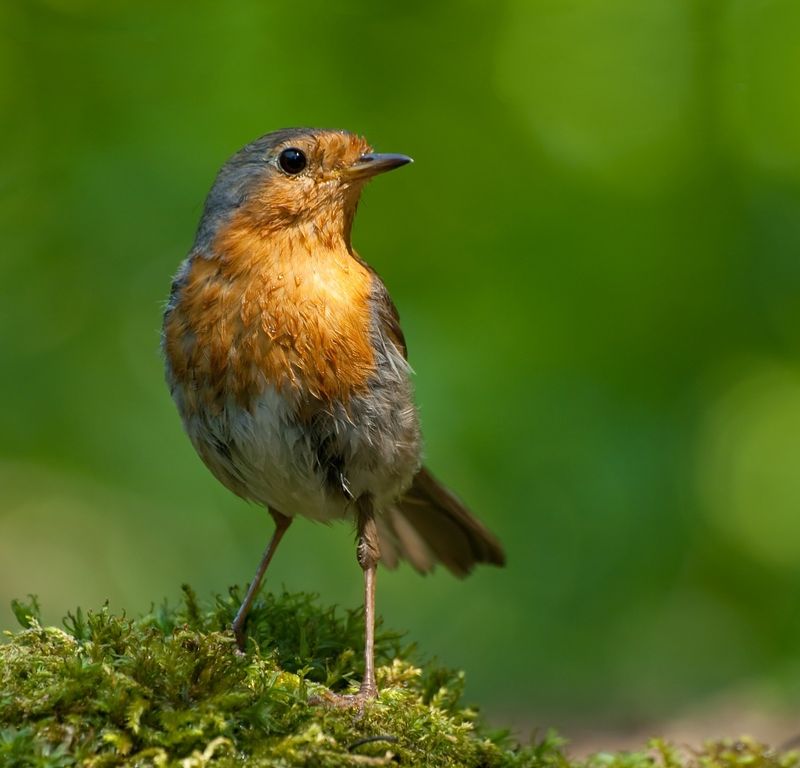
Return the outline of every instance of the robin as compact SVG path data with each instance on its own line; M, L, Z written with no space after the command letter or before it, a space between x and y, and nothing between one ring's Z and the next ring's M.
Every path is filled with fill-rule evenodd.
M423 574L439 562L461 578L477 563L504 565L504 553L496 538L421 464L421 439L404 339L396 309L381 279L351 246L351 228L362 188L372 177L412 162L406 155L374 153L364 139L342 130L288 129L267 134L241 149L221 168L207 198L192 249L174 279L164 317L162 342L168 385L192 444L213 475L234 494L266 506L276 526L232 627L239 649L244 649L246 616L280 541L297 515L320 521L354 519L357 531L357 557L365 581L365 673L358 694L340 701L361 702L377 695L374 667L375 576L379 560L392 569L402 558Z

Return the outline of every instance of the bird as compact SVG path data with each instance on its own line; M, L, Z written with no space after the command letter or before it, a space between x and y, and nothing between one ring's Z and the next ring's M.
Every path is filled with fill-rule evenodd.
M396 308L377 272L355 252L351 242L352 225L363 187L374 177L413 162L406 154L376 153L362 136L343 130L292 128L269 132L240 149L220 169L207 196L193 245L174 277L164 313L161 343L168 387L191 443L210 472L232 493L266 508L275 527L231 628L239 648L246 650L246 618L278 545L296 516L324 522L348 520L355 524L357 560L364 579L364 675L357 694L332 696L345 706L377 697L374 660L375 588L378 562L392 569L403 559L423 574L439 563L461 578L478 563L504 566L506 556L497 538L422 463L421 434L405 340Z

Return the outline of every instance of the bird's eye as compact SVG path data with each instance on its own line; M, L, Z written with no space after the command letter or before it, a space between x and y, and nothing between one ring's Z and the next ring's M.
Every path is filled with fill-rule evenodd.
M282 151L279 156L278 161L280 168L286 173L290 175L294 175L299 173L305 169L307 164L307 159L304 152L297 148L287 148Z

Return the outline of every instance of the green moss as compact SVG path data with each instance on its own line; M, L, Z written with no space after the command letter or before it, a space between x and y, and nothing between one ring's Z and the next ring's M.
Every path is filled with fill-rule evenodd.
M381 697L360 711L332 709L309 703L309 698L329 690L348 690L360 679L361 614L320 607L313 597L301 594L265 595L254 608L249 629L250 645L245 655L239 654L227 629L241 595L235 590L203 609L187 587L179 607L160 606L138 620L112 614L107 607L95 612L69 614L62 629L41 626L36 600L13 605L24 628L0 647L0 766L83 766L101 768L108 766L368 766L375 765L570 768L561 743L554 735L526 748L514 747L504 735L490 734L480 726L475 712L460 703L464 675L426 664L423 671L413 663L417 653L398 634L379 629L377 643ZM800 768L796 754L777 755L754 743L712 745L702 752L684 756L663 743L654 743L646 752L592 757L583 768L684 768Z

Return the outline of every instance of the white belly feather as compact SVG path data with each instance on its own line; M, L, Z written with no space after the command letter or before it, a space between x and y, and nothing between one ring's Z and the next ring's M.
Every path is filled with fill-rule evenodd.
M377 511L389 505L406 490L419 467L419 430L416 409L413 404L407 362L398 354L391 364L382 366L367 394L353 396L346 409L342 404L328 405L303 422L297 418L295 401L267 384L249 410L230 402L219 414L194 413L185 418L185 427L198 453L217 478L238 495L265 505L288 516L300 515L324 522L347 516L352 510L352 499L367 494L372 495ZM342 469L341 486L333 484L324 457L335 456Z

